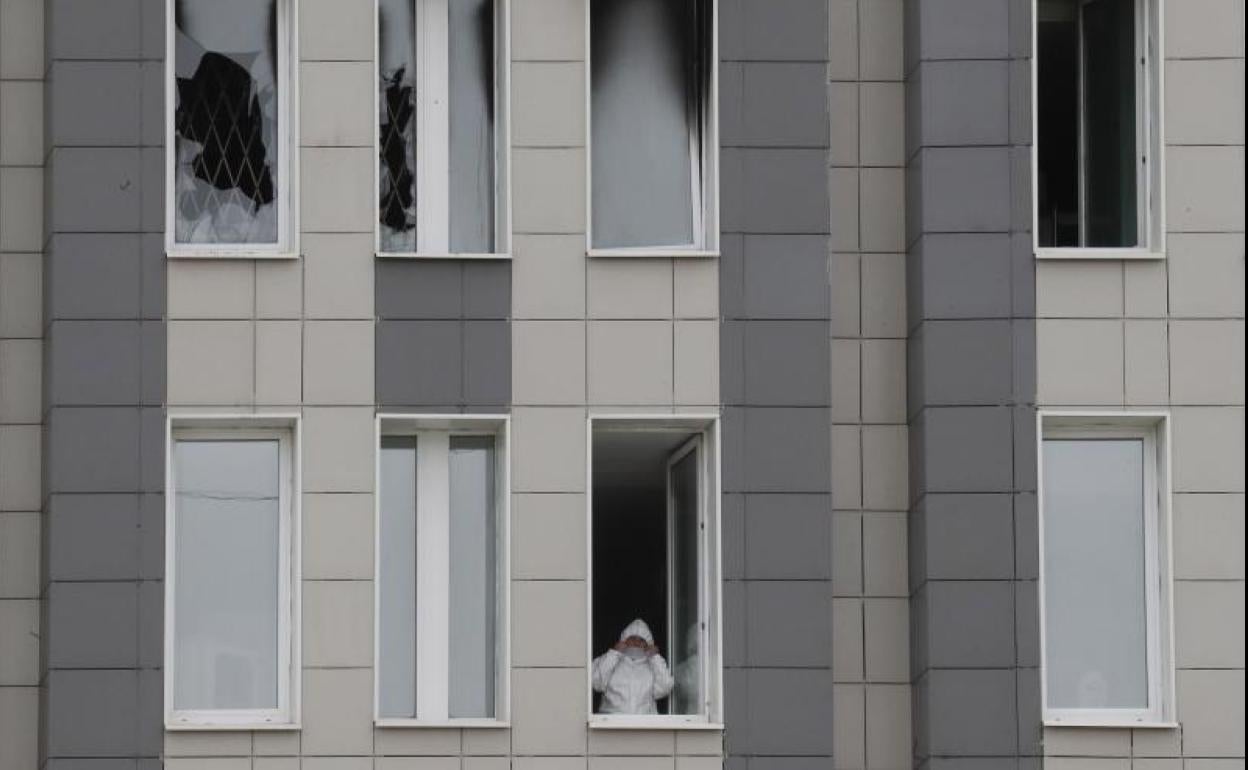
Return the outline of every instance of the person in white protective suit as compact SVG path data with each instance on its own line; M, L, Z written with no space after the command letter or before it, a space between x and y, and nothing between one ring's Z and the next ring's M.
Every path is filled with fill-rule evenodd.
M625 628L615 646L592 662L592 685L594 690L603 694L598 714L611 714L658 715L657 701L668 696L673 689L674 680L666 662L655 645L653 636L647 624L642 619L636 619Z

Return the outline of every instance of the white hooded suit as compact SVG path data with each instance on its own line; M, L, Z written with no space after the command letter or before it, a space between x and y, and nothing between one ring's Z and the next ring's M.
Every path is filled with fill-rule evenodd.
M659 653L647 657L642 650L633 648L626 654L612 648L592 662L592 688L603 695L598 714L613 714L653 715L658 713L657 701L667 696L673 689L674 679L664 658ZM655 640L645 621L638 619L628 625L620 635L620 641L636 635L652 646Z

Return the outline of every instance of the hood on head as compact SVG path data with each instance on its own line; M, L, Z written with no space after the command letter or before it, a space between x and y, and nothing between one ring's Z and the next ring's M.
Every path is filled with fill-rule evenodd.
M650 629L646 622L640 619L635 619L622 631L619 640L623 641L633 636L641 637L647 644L654 645L654 639Z

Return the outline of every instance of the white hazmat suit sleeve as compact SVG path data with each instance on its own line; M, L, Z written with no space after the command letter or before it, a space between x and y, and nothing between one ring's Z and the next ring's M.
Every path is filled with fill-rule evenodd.
M656 701L666 697L670 694L674 686L674 678L663 656L656 653L648 661L653 674L652 696Z
M602 655L594 659L592 666L592 686L595 692L605 692L615 670L623 658L623 654L612 648Z

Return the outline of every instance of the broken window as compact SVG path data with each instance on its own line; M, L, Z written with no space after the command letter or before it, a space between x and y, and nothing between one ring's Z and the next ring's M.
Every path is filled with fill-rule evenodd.
M285 8L284 0L172 0L172 71L172 200L169 213L172 245L244 245L277 248L285 240L287 200L286 98L287 94Z
M715 241L714 170L716 147L712 96L714 88L714 37L712 0L595 0L591 1L592 248L601 250L658 248L677 249L713 249Z
M490 0L378 0L378 196L378 252L411 254L483 254L506 250L500 235L505 232L503 186L506 132L501 125L500 85L505 79L501 4Z
M1155 103L1150 69L1148 0L1039 0L1038 7L1037 152L1038 245L1042 247L1127 248L1148 247L1152 183L1149 157L1152 144L1150 105Z

